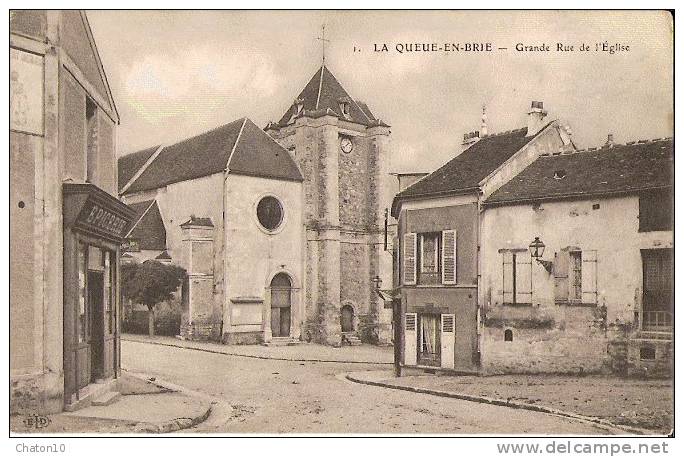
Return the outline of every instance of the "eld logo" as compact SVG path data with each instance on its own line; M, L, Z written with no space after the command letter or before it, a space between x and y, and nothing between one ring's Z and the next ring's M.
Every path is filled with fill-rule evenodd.
M41 429L47 427L51 422L50 418L46 416L35 415L31 415L26 417L23 422L26 428L30 428Z

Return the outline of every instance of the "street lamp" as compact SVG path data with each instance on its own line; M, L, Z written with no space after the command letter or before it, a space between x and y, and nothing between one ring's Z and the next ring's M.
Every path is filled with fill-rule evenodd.
M375 291L380 291L381 289L382 283L382 279L378 276L380 275L376 275L372 280L372 283L373 281L375 287Z
M544 252L546 246L540 239L539 237L535 237L533 241L530 243L529 248L532 257L540 264L545 268L548 273L552 273L553 263L542 259Z
M375 291L378 295L385 303L384 308L389 309L388 303L391 303L392 314L394 365L394 373L396 377L401 377L401 367L400 363L401 357L401 347L400 349L402 319L401 318L401 301L400 296L396 295L397 289L390 291L381 291L382 281L378 274L371 280L374 283Z

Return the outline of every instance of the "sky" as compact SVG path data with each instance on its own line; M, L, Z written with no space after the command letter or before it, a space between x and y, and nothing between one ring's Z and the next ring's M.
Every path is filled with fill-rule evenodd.
M366 102L376 116L392 126L392 170L398 172L430 172L460 152L464 133L480 129L482 106L486 105L488 132L493 133L524 127L531 100L542 101L551 118L571 126L575 143L581 148L601 146L610 132L618 143L673 135L673 29L668 13L636 11L543 11L368 11L88 11L88 17L121 120L117 133L119 156L158 144L170 144L246 116L259 125L279 120L322 63L321 25L325 24L327 66L354 99ZM457 44L492 43L492 52L397 52L397 46L415 43ZM551 52L516 51L516 46L550 46ZM594 50L597 42L623 49L614 53ZM557 42L573 46L573 51L556 51ZM591 51L579 51L582 43L589 44ZM388 52L375 52L385 44Z

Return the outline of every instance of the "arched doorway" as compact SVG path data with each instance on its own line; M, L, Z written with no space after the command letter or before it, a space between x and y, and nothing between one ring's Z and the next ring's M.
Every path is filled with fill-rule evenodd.
M354 321L354 311L351 305L344 305L341 309L341 319L340 317L341 325L341 329L343 333L348 332L353 332L354 330L353 319Z
M272 280L270 285L271 293L271 331L273 337L286 337L290 336L291 317L291 282L289 276L285 273L278 273Z

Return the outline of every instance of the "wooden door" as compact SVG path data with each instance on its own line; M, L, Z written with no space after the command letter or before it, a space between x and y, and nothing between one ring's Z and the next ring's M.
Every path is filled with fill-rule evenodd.
M283 273L279 273L273 279L271 283L271 329L273 337L285 337L290 335L291 317L291 283L289 277Z
M89 345L90 343L91 371L91 381L104 377L104 316L103 309L104 287L104 276L102 272L88 271L88 307L90 324Z
M353 332L353 311L352 306L346 305L342 307L341 314L341 322L342 332Z

